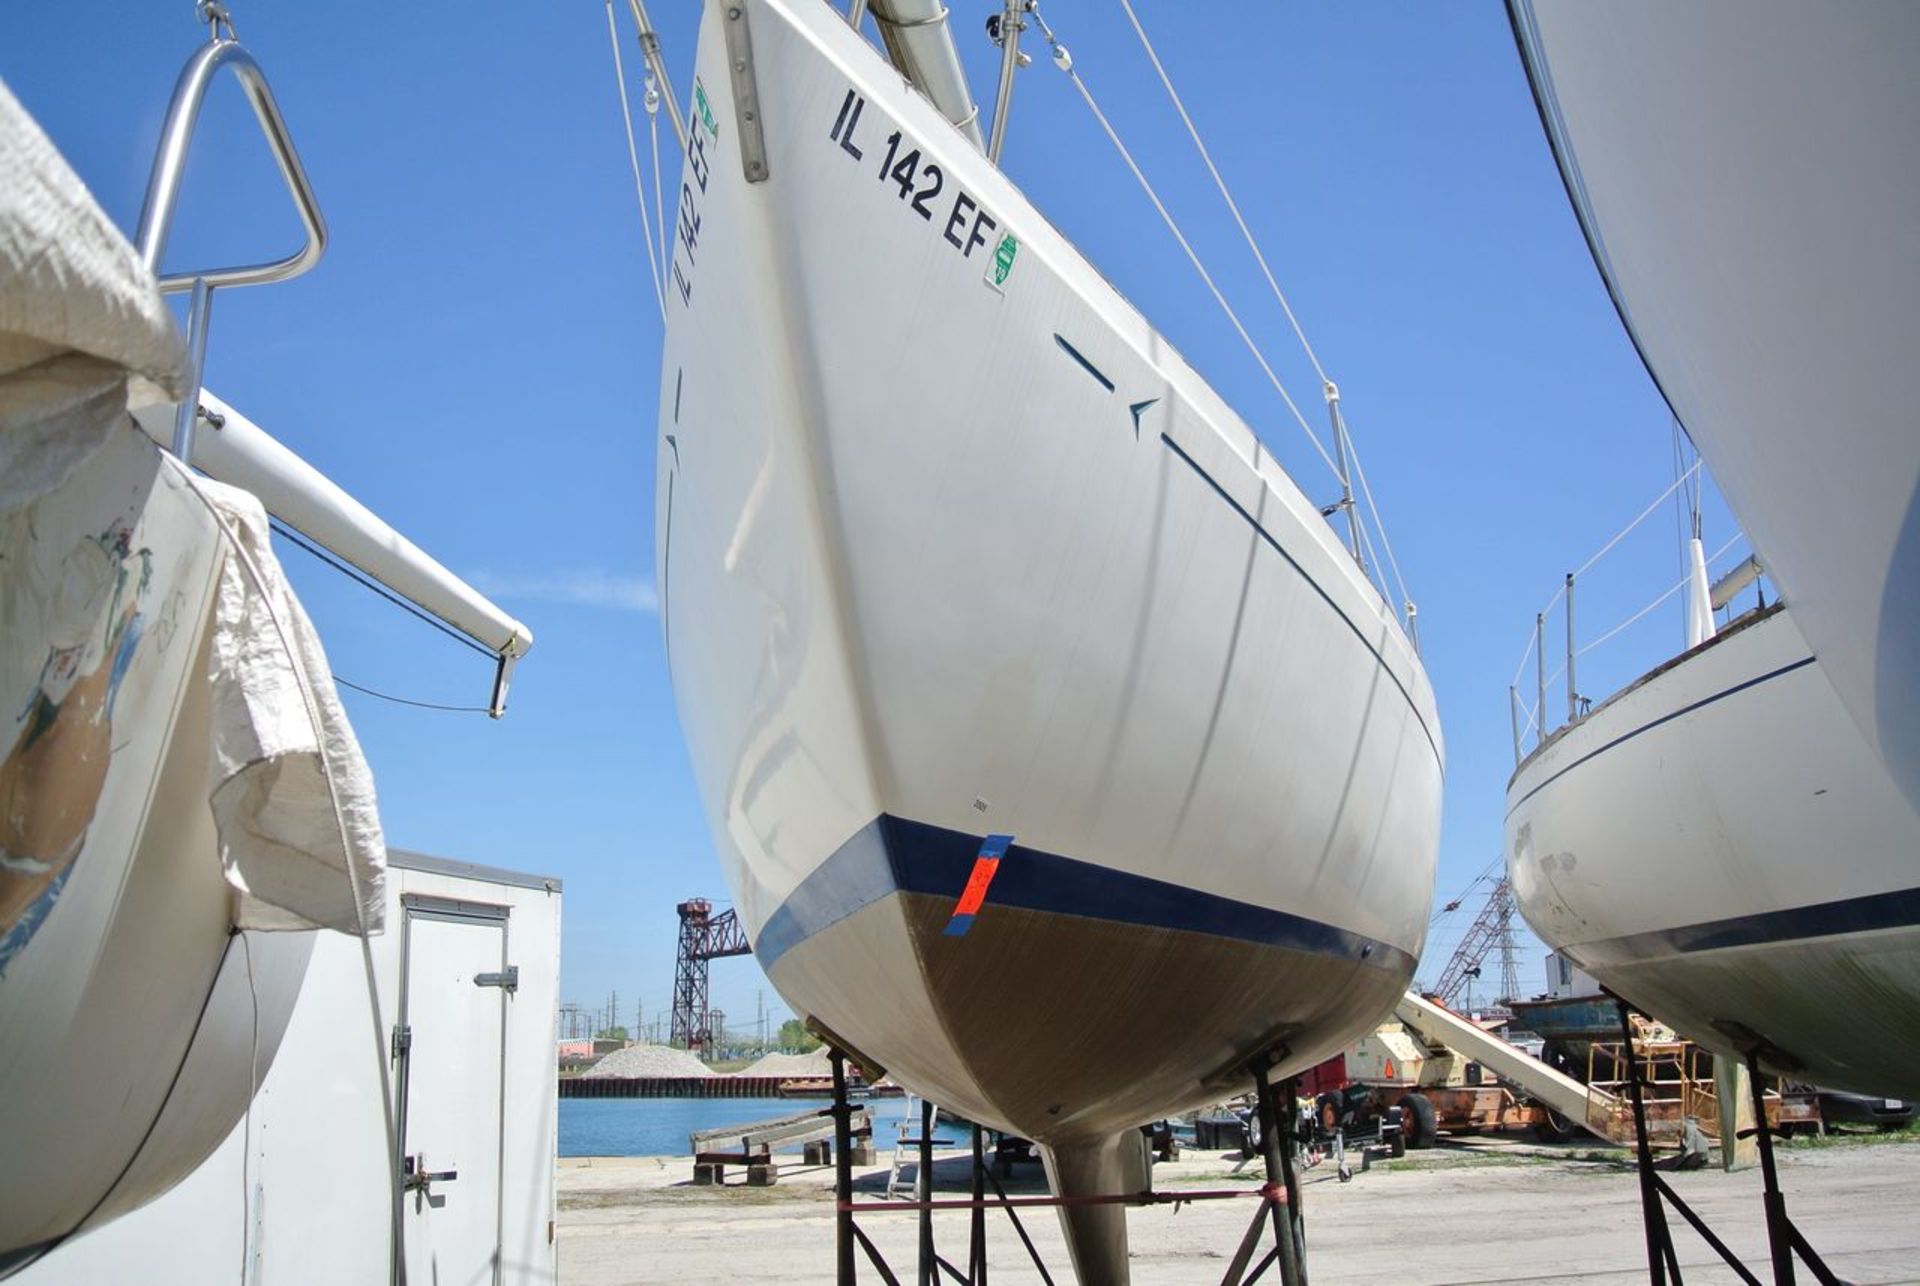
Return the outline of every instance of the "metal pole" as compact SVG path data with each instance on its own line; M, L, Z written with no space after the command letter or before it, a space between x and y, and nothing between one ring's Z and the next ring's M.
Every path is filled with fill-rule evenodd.
M173 452L183 465L191 465L194 434L204 376L204 364L210 320L211 288L205 276L197 276L192 283L188 322L186 388L177 410L172 446Z
M684 153L688 143L688 132L661 53L660 42L645 8L644 0L628 0L631 13L637 25L639 43L650 71L659 83L675 135Z
M1616 998L1623 1039L1623 1048L1637 1143L1638 1167L1650 1280L1653 1286L1666 1286L1666 1269L1663 1257L1664 1248L1670 1241L1653 1169L1646 1116L1628 1009L1625 1002Z
M1300 1187L1294 1164L1294 1129L1298 1120L1298 1077L1286 1080L1284 1099L1285 1112L1281 1140L1281 1161L1295 1256L1295 1281L1298 1286L1307 1286L1308 1279L1304 1227L1304 1213Z
M1792 1231L1779 1185L1770 1131L1766 1116L1763 1082L1760 1075L1755 1051L1750 1047L1745 1056L1755 1114L1755 1128L1763 1175L1763 1199L1775 1286L1794 1286L1796 1274L1791 1237Z
M1347 519L1350 552L1364 571L1366 566L1362 552L1361 537L1350 479L1348 439L1339 405L1339 392L1333 381L1326 381L1323 390L1328 407L1336 445L1336 458L1342 497L1340 504Z
M932 1134L934 1119L934 1104L922 1097L916 1187L917 1200L924 1204L919 1213L919 1239L918 1280L921 1286L937 1286L938 1281L932 1223L932 1211L926 1204L932 1201Z
M857 31L862 27L869 5L869 0L850 0L846 16L848 24Z
M972 1128L972 1195L975 1205L971 1213L971 1231L968 1281L970 1286L987 1286L987 1262L985 1239L985 1179L983 1137L983 1128L976 1123Z
M1545 732L1544 721L1544 698L1545 686L1544 663L1544 614L1537 614L1535 643L1537 692L1536 697L1536 746L1544 741Z
M1283 1139L1274 1089L1268 1080L1265 1067L1256 1071L1256 1098L1263 1156L1268 1184L1280 1191L1281 1199L1270 1203L1271 1219L1277 1243L1282 1286L1304 1286L1291 1211L1280 1208L1291 1199L1290 1160L1286 1155L1290 1140Z
M1577 693L1575 678L1575 659L1574 575L1567 572L1565 579L1566 657L1565 665L1568 715L1568 724L1572 723L1578 718Z
M1510 720L1515 767L1518 767L1522 759L1521 748L1521 735L1518 708L1517 688L1511 684L1509 689L1510 701Z
M1026 7L1025 0L1005 0L1000 26L1002 60L987 154L991 163L998 164L1006 134L1012 89L1019 58L1019 34L1026 28L1022 16Z
M832 1073L834 1099L832 1111L835 1126L836 1206L836 1281L839 1286L853 1286L856 1281L855 1243L852 1210L852 1181L850 1107L848 1103L844 1053L838 1049L829 1047L829 1056Z

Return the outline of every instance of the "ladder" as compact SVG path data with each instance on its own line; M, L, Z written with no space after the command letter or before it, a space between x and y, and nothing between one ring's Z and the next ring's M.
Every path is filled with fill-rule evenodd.
M886 1191L887 1200L895 1200L899 1196L902 1167L909 1161L916 1166L915 1197L921 1199L931 1195L931 1175L920 1175L919 1169L921 1140L920 1126L924 1110L924 1099L909 1095L906 1101L906 1114L898 1124ZM934 1137L929 1140L934 1147L950 1146L953 1140Z
M886 1191L886 1198L890 1201L897 1199L903 1162L910 1159L917 1165L918 1159L918 1140L917 1127L920 1115L919 1098L909 1095L906 1100L906 1113L898 1123Z

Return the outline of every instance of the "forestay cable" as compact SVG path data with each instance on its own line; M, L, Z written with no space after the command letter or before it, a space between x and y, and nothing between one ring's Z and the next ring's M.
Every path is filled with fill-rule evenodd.
M660 263L664 265L670 262L671 249L669 245L670 226L664 215L661 178L662 173L659 144L658 115L661 93L649 71L644 102L649 118L649 129L653 164L652 175L656 221L658 229ZM648 230L651 245L652 231Z
M1325 389L1331 389L1333 385L1269 264L1267 259L1169 75L1130 0L1121 0L1121 5L1159 79L1278 304ZM1374 525L1377 529L1403 603L1410 609L1413 602L1393 553L1387 528L1366 482L1351 435L1348 435L1348 448L1353 454L1353 466Z
M1073 83L1111 143L1119 154L1229 321L1322 460L1337 479L1341 476L1339 468L1277 376L1269 362L1215 282L1191 244L1073 66L1071 56L1042 22L1042 31L1055 51L1054 61Z
M1254 257L1309 360L1324 385L1330 382L1327 374L1270 268L1266 259L1191 118L1129 0L1121 0L1121 4L1142 46Z
M655 248L651 217L648 212L645 190L632 123L624 68L619 49L617 29L611 0L607 0L605 8L610 41L617 80L622 116L638 203L643 223L643 232L654 288L654 295L664 324L666 318L665 295L658 254Z

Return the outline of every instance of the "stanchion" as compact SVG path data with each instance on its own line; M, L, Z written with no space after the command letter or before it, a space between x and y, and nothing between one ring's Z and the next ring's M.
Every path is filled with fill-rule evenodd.
M851 1114L847 1093L844 1055L838 1048L830 1048L829 1055L833 1085L833 1113L835 1127L836 1247L836 1279L839 1286L853 1286L856 1281L855 1234L852 1211Z
M1654 1168L1639 1068L1627 1002L1614 996L1620 1015L1629 1095L1633 1110L1650 1280L1654 1286L1682 1286L1682 1277L1664 1207L1671 1205L1747 1286L1763 1286L1759 1280ZM1767 1223L1771 1267L1775 1286L1793 1286L1796 1280L1794 1258L1796 1253L1824 1286L1842 1286L1790 1219L1779 1183L1758 1058L1764 1043L1750 1032L1728 1025L1747 1065L1756 1120L1755 1133L1762 1161L1764 1211ZM1722 1139L1722 1148L1733 1147L1735 1139Z
M967 1280L970 1286L987 1286L987 1261L985 1237L985 1169L982 1127L976 1123L971 1128L972 1172L972 1195L975 1205L970 1217L970 1248Z
M1291 1129L1282 1130L1276 1092L1268 1077L1266 1065L1255 1069L1256 1098L1263 1156L1270 1193L1276 1193L1280 1199L1269 1196L1268 1205L1275 1236L1282 1286L1305 1286L1304 1264L1300 1239L1301 1224L1295 1216L1297 1183L1292 1172ZM1264 1267L1264 1262L1252 1275L1257 1278Z
M1796 1280L1794 1253L1798 1253L1823 1286L1839 1286L1839 1280L1799 1232L1787 1213L1784 1195L1779 1185L1772 1141L1772 1131L1766 1116L1764 1090L1758 1067L1758 1043L1748 1045L1744 1053L1755 1110L1755 1130L1762 1166L1765 1210L1770 1250L1776 1286L1793 1286Z
M1651 1286L1666 1286L1668 1267L1672 1268L1674 1286L1681 1286L1680 1274L1652 1160L1647 1120L1629 1012L1626 1003L1615 997L1623 1040L1623 1055L1635 1128L1639 1180Z
M938 1279L932 1220L932 1181L934 1104L923 1096L921 1105L915 1188L917 1200L923 1205L919 1213L918 1286L937 1286Z

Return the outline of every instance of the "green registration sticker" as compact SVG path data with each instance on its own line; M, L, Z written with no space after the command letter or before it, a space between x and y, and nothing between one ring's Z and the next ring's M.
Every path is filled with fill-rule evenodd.
M717 139L717 123L707 95L703 85L696 79L694 90L695 103L700 117L709 132Z
M1019 243L1012 233L1003 234L995 249L987 272L987 283L997 290L1003 290L1012 272L1019 249Z

